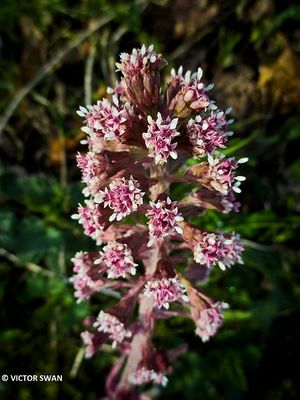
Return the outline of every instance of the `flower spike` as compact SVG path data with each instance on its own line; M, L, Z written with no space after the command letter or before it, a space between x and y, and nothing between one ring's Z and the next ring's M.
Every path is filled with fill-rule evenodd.
M129 53L122 53L116 65L121 78L114 87L107 89L107 98L101 99L93 105L80 106L77 114L84 120L82 130L87 136L81 143L87 145L87 152L77 154L77 163L82 175L84 201L72 218L77 219L85 234L94 240L97 249L92 252L80 251L73 257L74 271L72 281L77 302L86 301L100 293L110 293L117 299L114 305L88 318L81 336L87 357L93 357L104 343L110 343L119 357L107 378L107 399L141 399L144 385L157 385L160 391L170 380L172 353L178 353L176 349L164 352L155 348L152 342L156 321L178 316L191 318L194 322L196 335L205 343L212 338L223 325L223 310L229 306L221 301L215 301L197 288L208 280L210 271L218 267L220 274L242 261L243 246L239 234L214 230L208 231L192 224L193 216L199 219L209 209L223 213L238 212L240 207L237 198L245 177L236 171L249 159L226 158L221 152L226 148L233 133L229 128L233 120L229 116L231 109L221 111L210 96L214 85L204 83L201 68L196 71L171 70L166 86L161 83L161 69L167 64L162 55L151 46L144 46ZM176 185L184 185L186 194L178 196Z

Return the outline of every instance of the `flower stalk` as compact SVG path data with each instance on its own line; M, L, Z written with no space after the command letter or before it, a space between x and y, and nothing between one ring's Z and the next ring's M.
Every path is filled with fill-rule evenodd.
M242 264L241 253L243 249L239 237L236 233L208 232L192 224L189 218L204 214L208 208L224 213L239 210L239 204L235 198L245 177L236 174L237 167L247 159L225 158L221 152L232 133L229 129L232 120L228 119L229 109L224 112L217 107L209 95L212 85L204 85L201 68L195 73L172 70L166 86L162 85L161 68L167 64L162 55L154 51L153 46L143 46L130 54L122 53L117 67L122 75L121 81L108 90L108 97L92 105L79 108L78 115L84 119L83 130L88 137L82 142L89 147L86 154L78 154L77 161L85 187L82 192L87 198L73 216L83 227L84 233L95 240L98 250L91 253L79 251L74 257L74 275L71 279L74 285L76 301L85 301L107 288L120 291L121 302L88 319L87 328L82 334L87 357L94 356L104 342L110 342L121 355L109 374L106 387L108 398L116 400L142 400L145 384L166 386L174 357L180 353L175 349L162 350L155 347L155 320L178 316L194 319L195 331L204 343L214 335L223 323L222 310L228 305L212 299L198 287L208 279L210 269L218 265L224 271L238 262ZM195 187L182 200L176 201L171 197L170 185L176 183L192 183ZM185 271L178 271L177 264L186 265ZM192 167L187 167L187 160L193 159Z

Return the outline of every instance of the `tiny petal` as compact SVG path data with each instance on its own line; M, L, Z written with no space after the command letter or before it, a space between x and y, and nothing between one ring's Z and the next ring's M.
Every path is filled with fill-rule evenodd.
M237 161L239 164L245 163L249 161L249 158L245 157L240 159Z

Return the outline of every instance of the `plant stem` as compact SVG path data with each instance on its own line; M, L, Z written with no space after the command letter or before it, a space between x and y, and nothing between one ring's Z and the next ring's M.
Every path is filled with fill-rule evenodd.
M153 299L145 296L141 298L139 309L139 321L141 325L141 329L134 337L131 344L131 351L128 357L127 362L123 371L119 386L117 391L130 391L130 384L128 380L129 375L137 370L138 365L142 358L143 350L151 336L151 333L154 327L154 320L152 316L153 306ZM169 189L169 184L166 178L166 169L160 165L153 165L150 172L151 178L156 179L157 183L150 188L150 199L154 202L160 193L168 193ZM160 258L161 243L157 242L151 248L147 264L145 262L145 275L152 276L155 272L157 263Z

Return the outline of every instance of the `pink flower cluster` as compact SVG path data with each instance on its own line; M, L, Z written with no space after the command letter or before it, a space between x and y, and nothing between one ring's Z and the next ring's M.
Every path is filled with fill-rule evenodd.
M104 138L106 140L113 140L122 136L126 132L127 111L125 107L120 106L118 98L114 95L112 103L106 99L97 102L97 104L93 106L81 107L77 112L78 115L85 118L86 124L82 130L92 137Z
M140 385L144 383L149 383L149 382L158 384L164 386L166 386L168 381L167 377L162 374L162 373L154 371L155 370L147 370L146 368L142 367L134 373L131 373L128 378L130 383L134 384L135 385Z
M93 332L87 331L83 331L81 334L81 338L85 347L85 354L86 358L90 358L97 352L99 348L103 343L106 338L103 337L103 335Z
M136 275L136 268L139 264L134 263L131 251L129 247L125 244L120 243L116 242L110 242L105 246L103 247L103 251L100 258L95 261L95 264L99 263L103 263L106 267L107 277L113 279L121 277L125 278L128 273L132 275Z
M173 69L171 73L170 85L167 90L168 102L168 107L172 114L183 119L191 116L197 112L208 109L210 102L208 95L210 88L205 86L202 80L203 71L200 67L195 73L191 73L191 71L187 71L185 75L182 74L182 68L180 68L177 75Z
M242 264L243 262L240 255L243 250L242 246L239 239L239 235L233 234L228 237L228 235L213 233L202 232L195 241L195 245L193 249L194 255L194 260L198 263L210 267L215 264L218 264L221 269L224 270L230 267L238 262L238 263Z
M95 240L97 244L102 244L102 236L104 228L104 217L101 208L91 199L88 200L85 200L85 207L79 204L78 210L78 214L73 214L72 217L73 219L77 219L79 223L83 226L84 232L85 234Z
M212 305L211 308L205 308L199 312L199 314L197 317L196 330L196 334L200 336L203 342L208 341L210 337L215 335L220 326L222 325L223 321L222 308L225 308L222 303L217 302Z
M208 341L210 337L214 336L222 324L223 322L223 317L222 310L229 307L227 303L221 302L215 302L207 296L202 292L192 287L190 287L188 291L191 306L190 309L191 315L195 322L196 328L195 332L201 339L204 342Z
M177 157L177 153L175 150L177 143L172 142L175 137L180 135L176 128L178 122L178 118L176 118L171 121L169 116L167 119L163 120L161 115L159 112L155 122L150 115L147 119L149 125L147 132L143 133L143 137L145 141L145 145L150 151L148 156L154 158L156 164L162 164L166 163L169 156L174 159L178 158Z
M155 307L169 309L169 303L182 300L188 303L189 299L186 293L186 289L182 283L176 276L172 278L155 279L148 281L145 286L144 295L148 297L153 298Z
M85 252L77 252L72 261L74 265L73 270L75 274L71 279L75 290L75 296L78 300L76 301L80 302L89 298L92 294L100 291L104 286L104 282L102 278L102 272L101 267L97 267L94 265L96 256L91 253Z
M187 125L187 132L190 140L194 147L194 154L200 158L206 154L212 154L216 149L220 148L224 148L227 141L232 132L228 131L227 133L227 127L233 120L226 121L225 114L224 112L212 112L208 117L203 118L199 115L194 118L195 119L190 119ZM228 112L229 110L225 111Z
M159 200L155 202L150 201L149 205L149 209L146 214L149 220L148 229L149 227L149 247L154 243L156 239L162 238L167 236L174 232L182 233L182 229L179 224L179 223L183 221L183 217L181 215L178 211L177 202L172 202L169 197L165 200Z
M222 311L227 304L210 299L197 285L213 266L218 265L223 271L237 263L242 263L241 255L243 248L238 234L213 231L208 232L192 224L192 217L201 215L209 208L225 214L240 209L235 195L241 192L241 184L246 177L236 174L238 167L248 159L227 158L220 152L225 148L232 133L229 129L232 119L228 119L229 109L224 112L216 106L209 93L213 86L204 84L201 68L195 73L172 70L166 86L161 85L161 68L167 64L162 55L150 47L143 46L130 54L122 53L117 67L122 79L108 91L108 96L92 105L79 108L78 115L83 118L83 130L88 138L81 142L89 147L86 154L77 154L77 163L82 173L83 193L87 198L73 216L82 226L85 234L92 238L99 247L96 252L78 252L73 259L74 269L73 283L78 301L86 300L104 289L119 294L121 300L112 307L100 311L97 317L90 317L88 327L81 335L86 348L86 357L92 357L107 340L121 354L107 379L108 399L142 399L138 386L148 383L166 385L173 352L156 348L152 340L156 319L165 319L175 315L194 319L197 334L204 342L214 335L223 323ZM193 184L193 189L180 200L173 198L173 187L183 183Z
M128 330L126 330L123 323L119 319L112 315L108 313L106 313L101 310L97 318L95 323L93 325L99 332L103 332L108 334L111 341L112 339L112 346L114 349L117 345L117 343L122 343L124 339L132 336L132 333Z
M95 197L95 201L100 204L103 203L104 207L108 207L114 211L109 218L109 221L114 221L115 219L119 221L133 212L137 210L139 206L143 204L143 199L144 193L141 191L139 183L131 176L129 180L127 180L123 177L121 181L116 180L109 184L103 191L101 190L97 193Z

